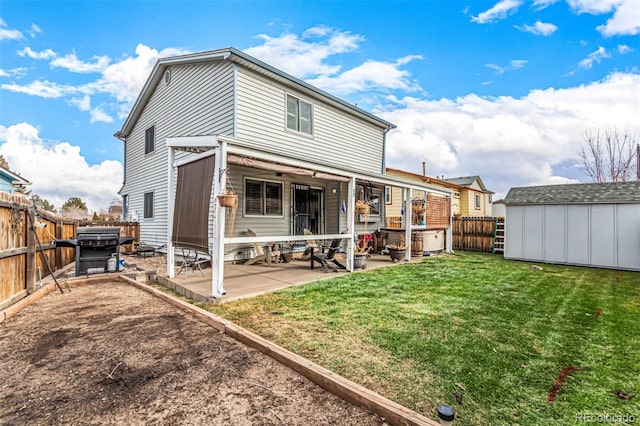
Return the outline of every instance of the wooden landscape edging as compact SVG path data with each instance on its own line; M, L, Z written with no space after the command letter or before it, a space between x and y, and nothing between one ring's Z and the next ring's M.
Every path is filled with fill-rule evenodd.
M225 319L189 303L176 298L150 286L120 275L118 278L168 302L203 321L240 342L254 348L307 378L329 392L355 405L363 407L385 418L394 425L429 426L436 426L440 424L345 378L265 339Z
M189 303L176 298L148 285L121 275L105 274L90 278L68 279L69 286L77 286L104 282L123 281L149 293L169 303L202 321L228 336L261 352L300 374L326 390L348 402L367 409L387 419L391 424L407 426L438 426L438 423L380 395L265 339L225 319ZM54 280L7 309L0 311L0 323L17 314L23 309L50 293L57 290Z

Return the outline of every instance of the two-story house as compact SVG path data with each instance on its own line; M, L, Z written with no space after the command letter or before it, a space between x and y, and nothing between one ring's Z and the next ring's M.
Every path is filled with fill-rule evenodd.
M124 218L139 221L141 241L166 248L168 276L174 275L174 248L186 246L208 252L211 256L213 271L212 296L219 297L223 294L224 260L234 260L243 246L276 242L302 242L308 240L307 230L324 240L342 239L346 248L348 269L352 269L354 241L359 233L372 231L385 223L384 187L392 186L404 189L406 202L410 201L412 192L439 191L420 184L386 176L384 166L386 134L396 126L380 118L233 48L228 48L158 60L120 131L115 135L125 143L125 179L121 190ZM234 207L223 208L217 196L229 191L238 197ZM364 200L370 207L369 215L355 214L356 199Z

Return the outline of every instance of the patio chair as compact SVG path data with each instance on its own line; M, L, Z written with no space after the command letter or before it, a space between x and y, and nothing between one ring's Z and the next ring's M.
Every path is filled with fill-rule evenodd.
M271 265L273 263L278 263L280 254L280 250L271 250L270 246L267 246L266 253L263 247L260 243L255 243L253 244L256 256L248 260L244 265L250 265L255 264L259 262L264 262L268 265ZM253 230L249 229L246 232L248 236L253 237L257 236Z
M335 255L341 251L341 245L342 239L337 238L333 240L326 253L322 252L316 252L314 248L311 249L311 269L314 269L314 262L319 262L322 266L325 272L332 271L337 273L338 269L346 270L346 267L336 259L335 260Z
M184 248L180 248L181 252L181 259L177 262L177 266L180 266L180 270L179 270L177 275L180 275L184 270L184 277L186 280L188 271L191 270L194 274L197 270L204 277L205 275L202 266L210 261L197 251L192 249Z

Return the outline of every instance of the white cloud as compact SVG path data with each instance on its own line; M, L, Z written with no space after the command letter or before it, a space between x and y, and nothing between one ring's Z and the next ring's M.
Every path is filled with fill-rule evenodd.
M91 115L90 121L91 123L98 122L112 123L114 121L113 118L106 113L99 107L96 108L91 110L90 117Z
M501 66L494 64L485 64L485 67L495 70L497 74L502 74L508 71L516 70L524 67L528 62L527 60L511 60L507 66Z
M554 4L560 0L534 0L533 4L533 8L536 10L541 10L546 8Z
M536 21L533 26L528 25L514 26L521 31L526 32L533 33L531 34L537 35L548 36L554 33L558 28L556 25L549 23L544 23L540 21Z
M34 51L28 46L17 52L19 56L25 57L25 56L29 57L33 59L48 59L55 58L57 55L53 50L49 49L45 49L44 51L38 52Z
M600 63L601 59L610 58L610 54L606 50L604 47L600 46L597 50L589 54L588 57L579 62L579 66L582 68L588 69L592 68L594 62Z
M23 38L23 34L19 31L14 29L9 29L5 21L0 18L0 40L18 40Z
M632 49L627 45L618 45L618 53L621 54L625 54L630 52L634 49Z
M324 62L329 56L354 51L365 38L360 35L356 35L322 26L307 29L299 39L296 34L284 33L277 37L273 37L263 34L257 36L263 43L259 46L252 47L244 50L244 52L297 77L302 79L312 76L329 76L338 73L342 68L338 65L330 65Z
M342 95L371 90L378 90L382 91L389 90L422 91L419 85L410 79L410 73L405 70L401 70L400 66L405 64L414 59L421 59L421 56L409 56L399 59L394 63L374 61L367 61L361 65L346 71L334 77L320 77L308 80L309 83L332 93Z
M69 102L73 105L77 107L82 111L90 111L91 109L91 101L90 96L86 95L81 98L71 98Z
M498 21L504 19L510 13L514 13L519 7L523 2L520 0L501 0L489 9L471 18L471 21L480 24L490 23Z
M19 68L15 68L8 70L0 69L0 77L14 77L19 78L24 77L27 73L27 68L21 67L17 67Z
M33 38L35 38L37 34L42 33L42 31L40 27L34 23L33 22L29 31L29 35Z
M87 61L80 61L74 52L61 57L58 57L52 60L50 64L53 68L58 67L66 69L72 72L81 73L92 73L101 72L106 69L110 61L110 58L106 56L95 56L92 58L93 62Z
M511 186L570 182L585 177L577 174L555 173L553 169L572 168L585 129L614 128L625 129L637 123L638 100L636 95L640 89L640 75L619 73L588 85L564 89L535 90L521 98L508 97L484 98L472 94L456 99L426 100L406 97L389 104L385 110L375 111L378 115L396 124L398 128L387 135L387 166L421 173L421 161L426 161L429 176L444 175L448 177L479 174L488 186L500 196L505 194Z
M121 162L109 160L90 166L81 154L79 147L66 142L48 142L41 139L36 128L26 122L5 127L0 124L0 152L12 166L13 170L32 182L31 191L50 201L58 208L71 197L78 196L87 204L90 212L106 209L114 198L118 198L117 192L123 181L123 170Z
M47 81L38 81L40 80L24 85L20 85L13 83L0 85L0 88L14 92L26 94L32 96L36 96L48 99L54 99L77 94L83 91L79 87L67 85L60 85L56 83Z
M608 13L616 8L626 0L567 0L567 2L571 8L579 14L583 13L596 14L601 14Z
M150 72L158 58L190 53L186 50L175 48L169 48L159 51L140 44L136 48L136 56L123 58L118 62L110 63L111 59L106 56L95 56L89 61L80 61L73 52L60 58L54 51L48 49L38 53L27 47L17 52L19 55L37 59L52 59L50 66L55 67L61 67L72 72L83 73L101 73L99 78L86 84L78 85L68 85L55 82L37 80L23 85L13 83L0 85L1 89L49 99L67 98L69 104L76 106L83 111L90 112L90 122L112 122L113 118L108 112L101 108L93 110L85 105L90 105L92 96L105 95L115 99L115 110L120 118L124 118L141 90ZM77 98L78 94L85 97Z
M640 33L640 3L636 0L623 0L616 9L612 18L608 19L605 25L601 25L596 28L600 33L606 37L617 35L636 35Z

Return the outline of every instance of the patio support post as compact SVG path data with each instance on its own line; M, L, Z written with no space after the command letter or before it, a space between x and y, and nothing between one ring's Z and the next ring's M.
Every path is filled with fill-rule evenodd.
M347 241L347 250L346 254L347 262L346 267L348 271L352 272L354 264L354 249L355 227L355 200L356 178L351 176L348 186L348 195L347 220L349 237Z
M446 243L445 250L448 254L453 252L453 212L452 203L453 197L449 197L449 204L450 202L449 210L450 208L449 226L446 231L446 236L445 241Z
M404 202L405 208L405 218L404 216L405 224L405 248L406 246L405 255L405 260L410 261L411 257L411 233L412 211L412 207L411 200L412 194L412 190L410 187L405 189L405 198Z
M214 197L215 215L213 229L213 243L211 260L212 266L212 297L219 298L225 294L224 287L224 245L225 223L225 208L221 206L217 199L217 195L221 194L226 189L227 171L227 144L224 140L219 140L219 147L215 157L214 180Z
M167 225L167 239L166 243L167 251L167 274L169 278L173 278L175 275L175 267L174 248L172 242L172 236L174 215L175 197L175 188L174 184L175 176L174 159L175 161L175 151L173 147L168 147L168 167L167 172L168 186L168 196Z

